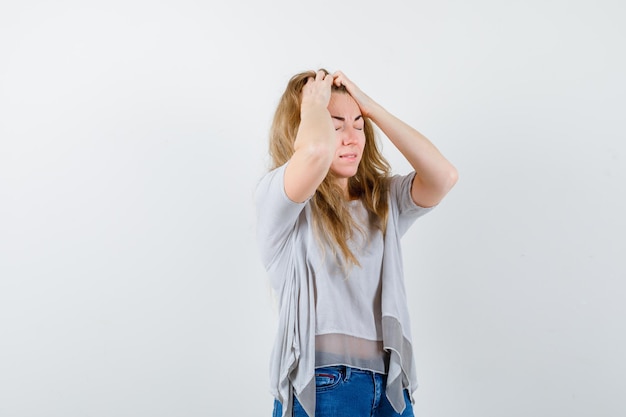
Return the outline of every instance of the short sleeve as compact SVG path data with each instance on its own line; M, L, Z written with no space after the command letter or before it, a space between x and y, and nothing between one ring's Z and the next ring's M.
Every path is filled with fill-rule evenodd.
M257 239L263 264L268 269L287 243L290 235L294 232L298 218L308 201L301 203L292 202L286 194L284 188L284 175L287 164L271 171L264 175L257 186L255 195L257 218Z
M397 208L398 224L399 231L402 235L413 223L418 218L429 212L436 206L426 208L416 204L411 195L411 189L413 181L415 177L415 171L407 175L395 175L390 180L390 202Z

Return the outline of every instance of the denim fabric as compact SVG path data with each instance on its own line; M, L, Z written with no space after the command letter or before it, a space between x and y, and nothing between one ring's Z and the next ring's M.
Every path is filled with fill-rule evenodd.
M406 406L402 414L397 414L387 399L385 391L386 375L344 366L332 366L315 369L316 387L316 405L315 416L308 416L297 399L294 398L293 417L414 417L411 401L407 391L404 391L405 402ZM282 417L282 404L275 399L273 417Z

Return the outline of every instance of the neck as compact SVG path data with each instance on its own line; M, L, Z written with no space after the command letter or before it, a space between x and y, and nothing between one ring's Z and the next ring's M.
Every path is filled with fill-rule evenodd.
M348 183L348 179L346 178L341 178L337 180L337 182L341 189L343 193L343 195L346 200L350 200L352 199L349 192Z

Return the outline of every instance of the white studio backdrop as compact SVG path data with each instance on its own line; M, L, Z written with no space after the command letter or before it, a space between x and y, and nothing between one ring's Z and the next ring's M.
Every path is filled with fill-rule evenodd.
M417 222L404 239L406 277L420 387L416 393L415 415L428 417L625 416L626 330L625 200L626 6L621 1L421 1L268 2L132 1L120 2L3 2L0 6L0 417L270 416L268 363L276 325L275 309L255 243L254 186L267 167L267 135L274 108L291 74L308 69L342 70L382 105L427 135L460 170L460 182L437 209ZM398 174L410 168L383 137L383 149Z

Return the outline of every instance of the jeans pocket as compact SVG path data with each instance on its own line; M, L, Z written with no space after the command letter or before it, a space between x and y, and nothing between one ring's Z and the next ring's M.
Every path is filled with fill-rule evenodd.
M342 382L345 372L341 367L323 367L315 370L316 391L325 391L334 388Z

